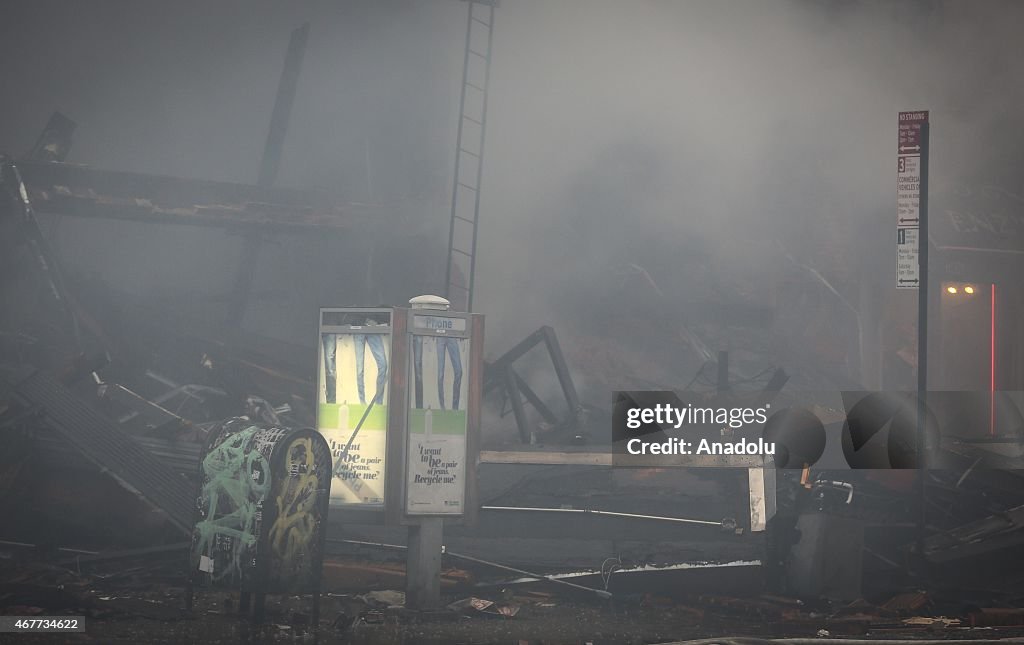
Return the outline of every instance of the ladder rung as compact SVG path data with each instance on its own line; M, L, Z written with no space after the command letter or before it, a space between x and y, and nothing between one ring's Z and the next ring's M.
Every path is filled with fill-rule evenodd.
M484 88L481 87L472 82L468 81L466 81L466 85L475 89L481 92L485 92Z
M458 182L458 185L465 188L469 190L475 191L478 190L474 187L469 185L462 182Z
M460 249L453 248L451 252L459 253L468 257L473 258L472 254L467 252Z
M474 16L471 19L486 27L490 27L490 24Z
M470 224L474 224L475 222L474 221L459 215L454 215L453 218L461 220Z
M463 148L458 149L460 152L468 154L475 157L479 158L480 156L479 154Z
M475 123L480 126L484 126L483 125L482 121L481 121L469 116L470 115L462 114L463 118L469 120L474 123Z
M472 49L469 49L468 52L486 60L488 56L484 54Z

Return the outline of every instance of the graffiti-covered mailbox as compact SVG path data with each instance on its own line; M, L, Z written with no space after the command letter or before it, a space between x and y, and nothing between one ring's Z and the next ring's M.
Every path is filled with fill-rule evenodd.
M247 604L249 594L314 594L314 611L318 600L331 480L331 458L328 444L316 430L267 427L242 417L229 420L211 435L200 466L200 483L191 545L188 602L193 588L212 587L243 592L243 604Z

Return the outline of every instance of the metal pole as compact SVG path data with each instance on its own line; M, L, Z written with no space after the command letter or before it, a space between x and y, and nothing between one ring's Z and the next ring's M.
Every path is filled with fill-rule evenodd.
M283 147L308 39L309 23L305 23L300 27L294 29L291 34L273 108L258 176L257 183L262 188L269 188L276 180L281 160ZM226 323L227 328L240 328L246 312L255 275L262 239L258 231L252 230L243 237L242 256L235 277L233 287L228 299Z
M482 506L481 510L527 512L550 513L572 513L598 515L604 516L661 521L711 526L720 528L724 525L722 521L698 520L694 519L640 514L599 510L537 507Z
M309 23L292 30L273 108L258 178L258 185L264 187L272 185L276 178L281 160L283 145L289 123L309 33Z
M919 277L918 300L918 372L917 393L918 401L916 434L917 472L917 492L919 507L917 522L917 548L923 574L925 563L924 554L926 523L926 448L928 345L928 314L929 282L928 262L929 258L928 195L929 145L930 122L926 121L921 126L921 144L919 202Z
M539 574L524 570L473 557L446 551L446 555L454 558L489 566L532 578L540 579L588 593L596 595L603 599L610 599L614 596L609 592L604 590L595 589L572 583L547 575Z
M575 584L551 576L535 573L486 560L453 552L442 546L441 554L454 558L485 565L537 579L547 581L582 591L595 594L604 599L612 598L612 594L606 591ZM397 550L409 550L407 546L355 540L344 539L340 540L329 540L329 542L341 543Z
M408 545L406 563L406 607L412 609L435 609L440 606L440 589L441 561L443 549L443 517L424 517L408 527Z
M722 350L718 351L717 392L719 396L726 394L730 390L729 371L729 352Z

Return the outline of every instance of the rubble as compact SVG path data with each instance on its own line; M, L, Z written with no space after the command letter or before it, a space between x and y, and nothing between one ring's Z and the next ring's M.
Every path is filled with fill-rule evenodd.
M498 617L509 618L515 617L521 608L517 605L513 604L498 604L493 601L483 599L475 597L469 597L451 603L446 607L450 610L463 613L474 612Z
M509 625L508 639L534 639L559 634L574 641L633 638L641 634L648 640L661 643L687 635L696 639L726 632L749 638L771 633L774 637L847 639L940 638L952 641L967 639L991 640L1024 633L1020 622L1024 610L1011 608L965 608L960 616L927 612L917 593L900 594L874 604L864 601L835 605L818 599L809 601L768 593L729 595L699 593L619 594L612 605L553 586L543 590L506 585L469 596L448 592L448 608L440 612L410 612L401 608L403 593L389 590L354 594L327 593L323 598L325 620L313 627L300 598L280 597L268 602L266 626L245 626L231 595L218 593L200 594L190 615L182 611L179 583L151 564L119 564L133 560L97 558L86 563L96 569L77 574L61 566L19 563L17 567L0 566L0 612L42 615L59 614L84 615L101 642L133 642L142 633L158 633L159 642L180 642L201 633L230 641L244 628L253 638L274 632L316 635L325 639L330 633L357 642L403 638L432 638L442 641L493 638L495 625ZM936 599L936 605L947 606L952 596ZM563 621L568 612L581 620ZM145 555L135 554L136 562L146 562Z

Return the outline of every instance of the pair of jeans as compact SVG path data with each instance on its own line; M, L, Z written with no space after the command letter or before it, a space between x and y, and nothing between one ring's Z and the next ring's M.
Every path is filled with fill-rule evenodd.
M412 341L413 348L414 376L414 387L415 409L423 409L423 373L422 359L423 337L418 335L414 335Z
M326 386L326 403L335 403L336 399L336 387L337 377L336 358L337 334L322 334L322 343L324 355L324 367Z
M446 368L446 357L450 357L454 376L453 380L452 409L458 410L460 405L461 387L463 372L459 343L459 339L450 337L436 337L437 357L437 392L441 410L445 409L444 380ZM414 386L415 408L423 409L423 345L424 337L419 335L413 335Z
M459 408L463 371L459 346L459 339L450 337L438 336L437 340L437 356L438 366L437 373L438 393L441 409L445 409L444 384L446 353L450 357L453 370L452 410L458 410Z
M355 349L356 365L356 374L358 394L361 403L366 404L364 377L364 365L365 347L369 345L371 353L377 366L376 391L374 400L375 404L382 404L387 378L388 366L383 337L379 334L355 334L353 337Z

